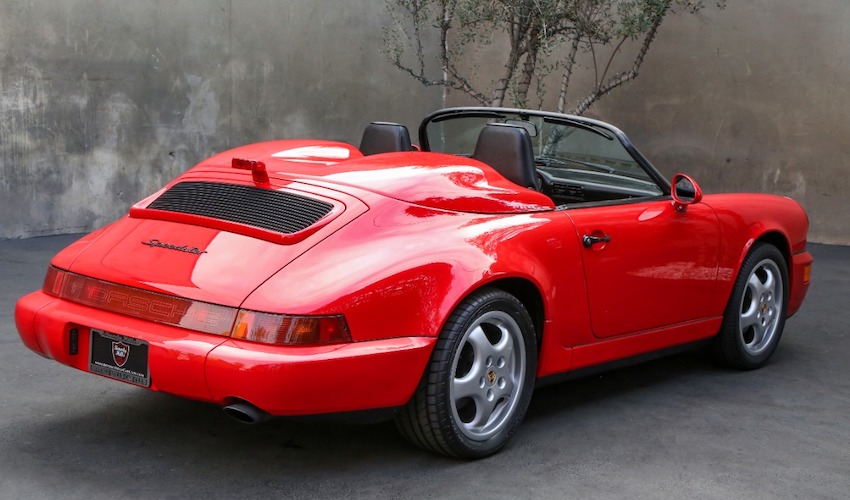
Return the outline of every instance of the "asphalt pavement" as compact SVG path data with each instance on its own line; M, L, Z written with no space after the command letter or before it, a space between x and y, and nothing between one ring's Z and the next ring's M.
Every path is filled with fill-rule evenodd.
M801 311L787 322L784 337L769 366L748 373L718 368L701 352L689 352L537 390L526 420L511 443L497 455L474 463L437 457L406 444L391 424L349 425L277 420L253 427L226 417L217 406L175 398L86 374L37 356L21 344L13 323L14 300L41 285L49 258L75 237L59 236L0 242L0 499L315 498L706 498L849 498L850 488L850 247L810 245L815 261L812 287Z

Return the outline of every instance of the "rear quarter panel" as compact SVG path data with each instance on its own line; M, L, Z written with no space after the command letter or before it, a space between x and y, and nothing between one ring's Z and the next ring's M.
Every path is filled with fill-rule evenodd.
M498 280L510 278L527 280L539 291L544 305L544 342L558 353L549 353L560 363L568 363L568 347L579 337L592 338L587 313L587 303L577 235L571 221L561 212L505 215L453 213L409 204L387 198L369 199L370 211L334 234L276 274L248 298L243 308L301 314L345 314L354 340L363 340L404 336L437 336L454 308L474 290Z

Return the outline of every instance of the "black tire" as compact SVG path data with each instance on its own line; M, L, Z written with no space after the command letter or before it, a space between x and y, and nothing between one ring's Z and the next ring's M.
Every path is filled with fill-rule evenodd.
M406 406L396 414L395 422L402 435L415 445L436 453L459 458L481 458L495 453L509 441L525 416L533 391L537 367L537 343L531 318L522 303L512 295L498 289L484 288L467 297L450 316L441 333L419 386Z
M719 361L729 367L744 370L756 369L766 364L778 345L784 328L788 301L788 273L786 260L783 255L775 246L765 243L757 243L751 250L743 262L726 309L722 325L716 340L716 351Z

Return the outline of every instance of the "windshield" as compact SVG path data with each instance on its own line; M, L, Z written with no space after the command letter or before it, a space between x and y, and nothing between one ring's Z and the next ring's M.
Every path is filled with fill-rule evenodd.
M555 184L565 184L601 189L621 195L612 198L662 195L664 191L649 172L632 154L621 139L622 133L613 128L607 128L591 120L581 120L565 116L528 112L475 110L438 116L426 121L420 131L420 139L426 150L468 156L474 152L479 133L487 123L508 123L524 127L531 137L538 172Z

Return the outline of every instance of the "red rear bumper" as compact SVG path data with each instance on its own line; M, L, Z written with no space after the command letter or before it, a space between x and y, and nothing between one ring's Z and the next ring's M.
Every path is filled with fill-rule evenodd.
M426 366L436 339L424 337L404 337L382 340L314 347L284 347L245 342L153 323L98 310L52 297L38 291L21 298L16 305L15 317L18 330L25 345L39 354L89 373L90 329L94 328L147 341L149 345L148 365L151 379L150 389L223 405L238 399L246 401L273 415L306 415L392 407L405 404L414 391ZM70 354L70 332L74 328L78 333L77 354Z

